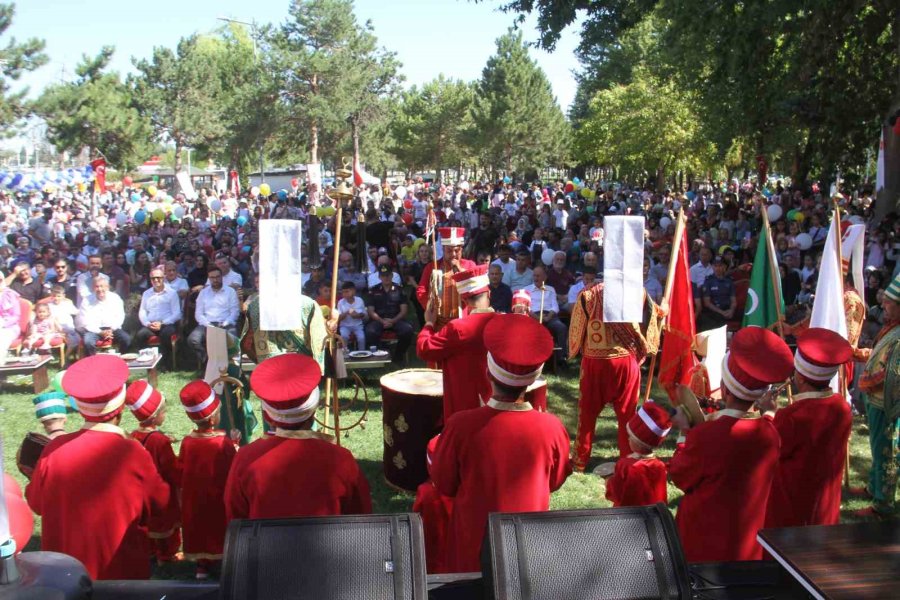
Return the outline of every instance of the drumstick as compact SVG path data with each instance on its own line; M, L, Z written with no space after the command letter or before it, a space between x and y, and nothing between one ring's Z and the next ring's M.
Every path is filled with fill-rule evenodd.
M541 292L541 300L539 316L539 323L543 324L542 323L543 319L544 299L544 287L542 286L539 288Z

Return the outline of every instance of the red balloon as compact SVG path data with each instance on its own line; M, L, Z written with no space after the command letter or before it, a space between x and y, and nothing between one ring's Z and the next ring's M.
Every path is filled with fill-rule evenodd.
M133 183L133 179L129 176L125 176L122 181L124 185L130 187Z
M900 118L898 118L894 125L893 130L894 134L900 136Z
M10 533L16 544L16 552L19 553L23 550L30 540L33 532L34 524L34 517L29 507L24 499L20 496L7 491L4 495L8 509Z
M22 490L17 480L7 473L3 473L3 488L5 493L10 493L12 490L16 495L23 496Z
M411 213L406 212L401 217L404 223L408 225L412 223L413 218Z
M564 191L567 193L574 191L574 184L570 182L565 185Z
M299 187L299 180L296 178L292 178L290 183L293 188L295 188Z
M405 200L404 203L404 207L407 209L411 209L412 207L412 201L410 200Z

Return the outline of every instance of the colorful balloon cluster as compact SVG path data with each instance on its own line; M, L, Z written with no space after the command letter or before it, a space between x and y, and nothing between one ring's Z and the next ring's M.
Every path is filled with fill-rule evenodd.
M52 192L60 188L72 187L81 191L86 188L86 184L94 181L95 175L92 167L88 165L78 169L73 168L57 171L49 171L29 173L4 172L0 171L0 186L9 190L25 192L42 191Z

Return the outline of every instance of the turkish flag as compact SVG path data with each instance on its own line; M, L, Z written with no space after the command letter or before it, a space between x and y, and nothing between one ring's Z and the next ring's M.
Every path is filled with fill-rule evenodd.
M240 194L240 188L238 172L235 170L231 170L229 176L230 181L229 186L231 191L237 198Z
M667 318L667 327L663 339L658 380L667 392L674 405L676 396L676 384L690 385L691 369L698 363L693 351L693 342L695 334L694 305L688 262L687 231L684 227L679 243L680 247L676 260L672 286L669 301L670 312Z
M106 193L106 162L104 158L98 158L90 163L95 175L95 192L100 193Z

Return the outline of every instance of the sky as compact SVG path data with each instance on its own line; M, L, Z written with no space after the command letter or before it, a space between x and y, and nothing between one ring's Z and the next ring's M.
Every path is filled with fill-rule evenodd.
M133 71L131 57L148 58L154 46L175 47L179 39L195 32L211 32L224 24L218 16L260 23L282 23L287 17L290 0L157 0L151 3L138 3L131 0L18 0L12 25L2 40L4 45L11 35L19 39L39 37L45 40L49 64L22 77L19 85L28 85L33 98L49 83L74 79L74 68L84 53L94 57L103 45L112 45L117 49L110 66L123 75ZM426 83L441 73L450 78L473 80L479 78L487 60L495 52L495 41L514 21L516 15L503 13L496 9L503 3L497 0L475 3L468 0L355 0L356 14L360 23L370 19L381 46L397 53L408 86ZM530 53L546 73L558 102L565 112L575 96L576 84L572 71L579 68L574 54L580 28L576 25L568 27L553 54L531 48ZM523 27L525 39L533 42L537 36L532 16Z

